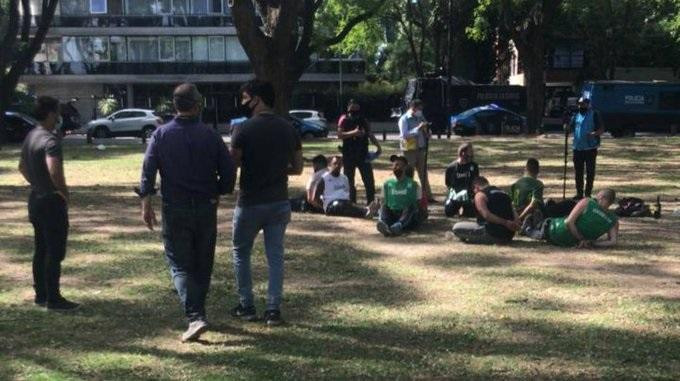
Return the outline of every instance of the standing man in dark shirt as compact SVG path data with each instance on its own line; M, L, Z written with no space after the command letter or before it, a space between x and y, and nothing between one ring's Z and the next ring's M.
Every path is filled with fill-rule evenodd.
M190 325L181 338L184 342L198 339L207 329L205 302L209 290L214 260L217 229L217 212L219 196L233 191L235 180L235 168L222 137L200 121L203 99L194 84L184 83L174 90L173 101L178 114L171 122L158 128L153 134L146 151L143 166L139 194L142 199L142 219L151 231L157 222L151 202L151 196L156 193L155 186L157 171L161 176L162 212L162 225L166 259L169 264L171 275Z
M79 305L66 300L60 292L61 263L65 256L69 224L68 215L69 194L64 175L61 141L57 134L60 117L59 101L50 97L39 97L36 104L35 115L39 122L38 126L29 132L23 144L19 169L24 178L30 183L31 191L28 202L29 219L34 229L34 241L33 274L35 294L35 304L46 307L51 310L73 310Z
M288 199L288 175L301 175L303 168L302 149L300 139L293 127L282 117L274 114L272 109L275 99L274 89L270 83L252 79L241 87L240 92L242 109L250 118L235 129L232 140L231 152L237 166L241 167L239 196L233 219L233 256L239 303L232 311L232 316L250 321L257 319L252 288L251 261L251 252L255 238L261 229L264 233L264 242L269 271L267 304L264 319L267 325L279 325L282 321L280 307L282 296L284 268L284 239L286 228L291 216L291 208Z
M369 124L361 112L361 106L355 100L350 100L347 110L347 114L341 121L338 126L337 134L339 139L343 141L342 150L344 169L344 173L348 178L350 186L350 201L356 203L355 173L358 168L366 191L367 204L373 203L375 197L375 185L373 171L371 163L368 159L368 153L369 141L373 143L377 148L379 153L381 150L381 146L375 137L371 132Z
M472 181L475 193L475 205L478 215L477 222L472 222L464 221L456 223L453 227L453 234L458 237L461 241L468 243L487 244L497 244L509 243L521 226L519 219L512 205L511 199L509 195L498 188L490 185L487 179L481 176Z
M461 207L463 208L463 216L468 217L475 217L473 186L473 180L479 176L479 167L474 161L474 153L472 143L464 143L458 149L458 158L447 167L445 174L445 184L448 190L448 195L445 204L445 215L448 217L454 217L459 215Z

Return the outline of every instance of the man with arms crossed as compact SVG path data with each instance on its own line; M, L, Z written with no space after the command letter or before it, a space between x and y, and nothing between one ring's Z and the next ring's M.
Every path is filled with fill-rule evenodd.
M527 236L537 239L543 239L554 245L563 247L576 246L580 248L594 247L608 247L617 244L619 226L617 216L607 210L615 202L616 196L615 191L608 189L604 189L597 194L595 198L587 198L579 201L567 218L548 218L537 228L525 225L525 232ZM606 233L608 238L601 240L597 240Z
M203 99L194 84L185 83L174 89L173 102L178 114L171 122L158 128L152 135L144 157L139 195L142 199L142 219L151 231L157 222L151 202L152 195L156 193L156 175L160 171L162 202L162 227L165 253L173 281L189 324L188 328L180 339L184 342L198 339L208 328L206 317L205 303L211 282L217 233L217 212L219 196L233 191L235 179L235 168L221 136L200 121Z
M56 132L60 123L60 110L58 100L50 97L38 97L35 109L35 115L39 122L38 126L29 132L23 144L19 169L24 178L30 183L31 191L28 202L29 219L34 229L34 240L33 275L35 295L35 304L46 307L50 310L71 310L80 306L67 300L60 293L61 262L65 258L69 224L68 213L69 194L64 175L61 141Z
M251 321L257 319L252 288L251 253L254 241L260 230L264 232L264 242L269 271L268 292L264 320L267 325L277 325L282 323L280 307L282 299L284 268L284 238L287 225L291 217L291 209L288 197L288 175L301 175L303 168L302 148L300 138L290 123L273 112L275 96L273 87L270 83L252 79L240 88L241 105L245 114L251 118L238 126L233 135L231 148L231 152L237 166L241 167L240 180L240 191L233 219L233 257L239 303L231 312L233 317Z

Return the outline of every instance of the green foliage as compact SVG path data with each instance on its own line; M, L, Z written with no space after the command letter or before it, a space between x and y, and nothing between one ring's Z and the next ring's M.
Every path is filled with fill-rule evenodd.
M98 112L102 115L107 116L118 110L120 107L119 103L117 99L110 95L101 99L97 102L97 106Z

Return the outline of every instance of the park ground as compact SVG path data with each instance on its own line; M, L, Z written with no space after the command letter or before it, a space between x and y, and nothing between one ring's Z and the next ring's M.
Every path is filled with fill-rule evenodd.
M558 249L522 237L509 246L470 246L444 238L453 221L443 218L441 204L431 207L431 220L418 232L390 240L376 233L373 221L294 214L287 239L284 317L289 323L277 328L231 320L227 310L236 303L230 249L233 196L227 196L220 205L217 256L207 313L214 329L196 343L182 344L177 340L185 326L162 253L160 232L146 230L140 221L139 202L131 191L138 180L144 146L140 144L109 144L105 150L77 143L65 146L66 172L72 191L70 249L64 264L63 288L65 296L84 304L78 311L66 314L48 312L32 305L31 267L32 239L25 206L28 188L16 171L19 146L5 146L0 152L0 379L16 380L335 379L679 379L680 363L680 219L669 216L680 205L680 138L656 137L605 140L599 156L596 188L611 186L622 196L638 196L650 202L662 195L663 218L623 219L619 246L603 250ZM520 173L527 156L540 157L547 197L562 198L563 139L539 136L519 138L472 138L481 172L495 184L507 188ZM431 178L438 199L444 199L443 172L462 139L433 141L430 158ZM257 306L262 311L266 286L266 265L260 236L253 252ZM305 156L337 152L336 140L305 141ZM390 175L386 154L375 163L378 185ZM291 195L301 192L310 169L306 168L303 176L291 178ZM396 150L396 140L385 143L385 153ZM572 180L568 181L568 195L573 194Z

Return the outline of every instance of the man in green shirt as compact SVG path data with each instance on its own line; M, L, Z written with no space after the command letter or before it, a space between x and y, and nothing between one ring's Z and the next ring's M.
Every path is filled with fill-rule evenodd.
M537 159L533 158L529 158L526 163L525 176L516 181L511 187L511 197L513 206L517 212L521 221L523 221L535 211L540 210L543 204L543 195L544 185L541 181L537 179L539 171L539 163Z
M609 206L615 202L615 191L606 189L599 192L595 198L585 198L578 202L567 218L551 218L544 221L538 229L527 224L524 228L527 236L537 239L543 239L554 245L563 247L576 246L580 248L594 247L607 247L615 245L617 242L619 225L615 214L608 211ZM597 240L606 233L608 238Z
M411 178L405 175L408 165L408 161L404 156L392 155L390 159L395 177L386 181L383 186L383 203L381 208L377 225L377 230L385 236L397 236L402 234L404 230L411 230L416 228L418 224L418 218L416 218L418 207L418 184Z

